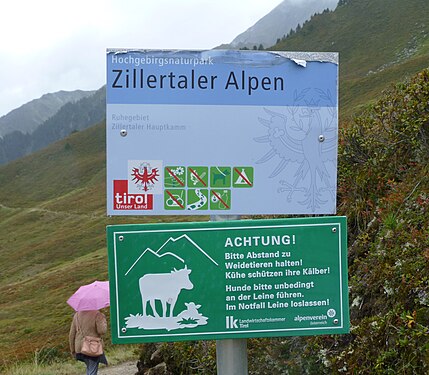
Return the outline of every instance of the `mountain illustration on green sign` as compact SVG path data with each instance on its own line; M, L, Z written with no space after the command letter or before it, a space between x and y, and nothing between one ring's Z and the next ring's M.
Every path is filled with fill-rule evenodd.
M183 234L175 238L170 237L159 246L157 250L153 250L149 247L147 247L128 269L125 274L125 276L132 272L134 268L138 268L139 274L144 266L144 263L149 263L152 271L154 269L162 268L160 265L163 265L170 269L181 267L185 264L190 265L197 261L200 263L208 260L218 267L218 263L204 250L193 240L186 234Z
M161 246L157 252L158 255L173 254L185 261L187 265L193 266L197 261L199 265L208 261L218 267L218 263L200 246L190 237L186 233L176 238L171 237Z

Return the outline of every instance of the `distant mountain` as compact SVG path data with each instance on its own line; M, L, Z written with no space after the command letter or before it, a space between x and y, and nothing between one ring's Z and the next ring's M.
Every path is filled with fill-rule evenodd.
M31 133L40 125L51 117L63 106L67 103L71 103L76 102L81 99L92 95L96 91L87 91L78 90L74 91L61 91L53 93L45 94L41 98L33 100L10 112L4 116L0 117L0 138L5 135L14 131L19 131L25 134L27 133Z
M105 117L105 89L104 87L97 91L86 92L80 91L74 98L82 97L79 99L65 102L52 116L36 126L28 122L20 128L26 128L26 131L16 129L5 134L0 140L0 165L4 164L30 154L43 148L54 142L64 138L74 132L82 130L102 121ZM54 94L48 94L44 96L43 103L47 102L47 98L52 98L64 95L58 93ZM12 120L20 121L17 118L9 117L10 124L12 124ZM22 113L29 116L30 110L27 110ZM51 102L59 103L61 101L53 99ZM19 129L19 121L14 126ZM42 106L31 105L40 109ZM71 98L72 94L67 97Z
M327 9L334 10L339 0L307 0L303 1L291 0L285 0L254 25L238 36L228 45L223 45L224 48L233 48L237 49L246 47L250 49L261 44L265 48L275 45L278 39L288 34L291 30L295 30L299 24L302 25L305 21L310 19L312 15L322 12Z

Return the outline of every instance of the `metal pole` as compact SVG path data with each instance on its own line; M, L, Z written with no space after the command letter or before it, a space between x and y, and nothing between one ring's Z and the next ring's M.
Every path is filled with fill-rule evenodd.
M225 339L225 340L216 340L216 352L217 374L220 375L248 375L247 343L247 339Z
M247 343L247 339L225 339L225 340L216 340L216 353L217 375L248 375ZM220 221L237 220L241 217L237 215L214 215L210 217L210 221Z

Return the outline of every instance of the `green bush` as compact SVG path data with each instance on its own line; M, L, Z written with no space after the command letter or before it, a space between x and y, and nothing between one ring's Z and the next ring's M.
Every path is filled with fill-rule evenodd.
M248 339L249 374L288 374L384 374L423 375L429 373L429 129L429 69L425 69L407 83L397 85L352 122L343 127L340 137L339 164L339 214L348 216L349 250L349 285L351 334L342 335L262 339ZM212 374L215 370L215 346L209 342L162 344L157 348L159 355L173 374ZM149 366L154 348L141 355Z

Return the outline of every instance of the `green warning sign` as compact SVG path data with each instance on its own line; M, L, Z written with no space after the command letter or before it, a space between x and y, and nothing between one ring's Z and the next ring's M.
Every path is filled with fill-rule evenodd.
M131 343L257 337L315 335L347 333L349 329L349 315L347 273L347 230L345 217L315 217L271 220L241 220L225 222L211 222L117 225L107 226L112 334L113 343Z

